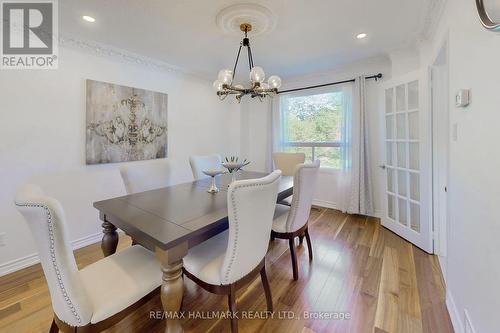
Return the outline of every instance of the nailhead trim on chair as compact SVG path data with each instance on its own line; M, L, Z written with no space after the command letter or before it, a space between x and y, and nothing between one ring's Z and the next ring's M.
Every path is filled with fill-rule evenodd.
M293 232L293 230L288 230L292 228L288 224L289 220L293 221L295 218L296 213L298 208L298 204L300 199L300 191L297 191L297 193L295 193L295 178L294 181L294 188L292 201L290 209L290 212L287 219L285 227L287 232ZM296 178L298 185L300 182L300 172L299 172ZM294 205L295 201L296 202L298 203Z
M64 284L62 280L58 265L56 261L54 245L54 238L53 229L52 216L50 210L47 206L39 204L30 203L20 204L16 202L16 206L22 207L39 208L43 208L45 212L47 218L49 235L50 239L50 252L52 264L58 280L59 286L68 306L80 325L81 323L81 319L76 310L71 300L67 294Z
M230 274L232 265L235 259L236 253L236 249L238 242L238 234L239 230L237 213L234 194L237 189L249 187L255 187L267 185L272 183L273 182L269 182L265 183L261 183L249 185L239 185L234 187L232 192L231 193L231 201L234 208L234 212L232 221L234 221L235 229L235 240L232 252L231 259L228 265L228 268L225 275L225 281L227 281L229 274Z

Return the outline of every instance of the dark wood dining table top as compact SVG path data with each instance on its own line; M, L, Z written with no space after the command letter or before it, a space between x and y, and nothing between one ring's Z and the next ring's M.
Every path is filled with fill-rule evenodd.
M227 209L227 189L232 177L228 174L216 176L216 182L220 192L212 194L207 192L211 182L211 178L205 178L195 181L95 202L94 207L99 210L101 219L112 224L133 238L135 242L152 250L159 248L166 250L187 241L190 248L228 228ZM281 176L278 193L278 202L293 194L293 177L287 176ZM240 171L237 176L237 180L266 177L267 173L244 171Z

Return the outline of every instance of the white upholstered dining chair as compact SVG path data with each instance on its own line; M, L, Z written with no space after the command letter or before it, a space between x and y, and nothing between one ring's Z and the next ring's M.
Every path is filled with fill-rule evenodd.
M298 280L298 270L296 253L295 248L295 238L299 237L301 244L305 236L308 247L309 259L313 259L312 245L308 229L308 223L315 187L318 172L320 165L320 161L316 160L315 162L306 164L300 164L296 166L294 177L293 197L291 206L277 204L271 234L272 241L276 238L288 240L290 249L294 280Z
M282 175L287 176L294 176L295 168L296 166L305 162L305 153L293 153L277 152L273 154L273 158L274 164L276 169L282 170ZM292 195L278 202L281 204L290 206L292 201Z
M276 168L281 170L283 176L293 176L295 172L295 168L296 166L305 162L305 153L294 153L278 152L273 154L273 160Z
M63 208L58 201L45 195L37 185L24 185L18 192L15 199L15 204L18 210L24 217L33 235L51 297L54 315L50 332L99 332L112 326L153 297L159 290L162 280L161 266L153 253L139 246L132 246L78 270L68 236L68 228Z
M204 155L190 156L189 160L193 175L194 179L197 180L202 178L209 177L203 173L203 170L218 169L222 168L221 164L222 164L221 156L218 154L214 154L210 155Z
M236 313L235 294L236 290L255 279L256 275L260 273L265 293L268 311L273 311L271 291L266 275L265 258L268 248L271 229L281 171L277 170L265 177L257 179L235 181L229 186L227 198L229 229L189 250L188 254L184 259L184 274L203 288L212 293L228 295L229 308L232 314ZM238 329L236 316L231 316L231 331L236 333Z
M159 161L148 161L148 163L132 163L120 167L120 173L127 192L129 194L137 193L168 186L169 182L169 178L168 163L164 160Z

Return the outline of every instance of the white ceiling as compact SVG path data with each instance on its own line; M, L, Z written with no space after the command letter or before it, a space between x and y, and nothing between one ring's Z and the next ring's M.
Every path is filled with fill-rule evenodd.
M319 71L367 58L384 55L390 50L415 42L425 29L428 19L429 0L252 0L272 10L277 17L276 30L254 37L250 36L255 64L263 67L268 75L275 74L285 77ZM102 43L162 61L208 78L215 78L219 69L232 67L241 36L225 34L216 26L216 14L228 5L250 1L224 0L59 0L60 33L84 40ZM81 20L82 14L96 17L96 22L92 24ZM354 36L362 31L368 33L368 38L359 41ZM239 71L247 69L243 64Z

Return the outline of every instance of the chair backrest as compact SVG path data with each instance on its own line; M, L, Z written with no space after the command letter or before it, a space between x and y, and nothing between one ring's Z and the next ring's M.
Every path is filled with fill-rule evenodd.
M222 169L221 162L221 156L217 154L212 155L198 156L190 156L189 160L192 170L193 176L195 180L207 177L203 172L203 170L218 169Z
M164 161L156 162L158 161L148 161L148 163L135 163L120 167L120 172L128 194L142 192L168 186L169 181L168 164Z
M83 326L89 323L92 315L93 309L79 276L78 270L69 240L64 211L58 201L45 195L37 185L25 185L17 192L15 203L18 210L24 217L33 235L43 269L48 285L54 311L59 319L73 326Z
M287 153L279 152L273 154L273 158L275 166L275 168L281 170L284 176L293 176L295 171L295 167L299 164L305 163L305 153Z
M294 177L294 181L293 196L290 210L286 224L286 232L292 232L296 231L302 227L307 223L309 217L316 185L317 176L321 162L317 160L312 163L304 164L300 164L296 166Z
M227 198L229 225L229 233L228 244L224 260L221 269L222 282L226 284L233 283L248 274L257 266L267 253L274 212L276 204L279 182L282 172L278 170L265 177L258 179L235 181L229 186Z

